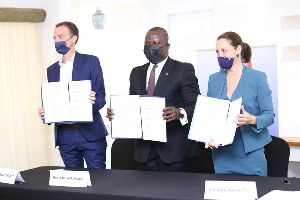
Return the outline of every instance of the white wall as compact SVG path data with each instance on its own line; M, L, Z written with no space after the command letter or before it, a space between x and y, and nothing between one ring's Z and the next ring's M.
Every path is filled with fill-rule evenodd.
M6 7L23 8L40 8L40 0L30 0L26 1L22 0L1 0L0 3L0 7Z
M194 1L162 1L151 4L150 1L133 1L128 5L117 6L113 4L104 3L108 1L84 3L77 1L77 10L72 8L73 14L72 19L78 22L81 30L84 29L86 34L85 41L78 46L87 51L92 51L99 56L102 61L104 70L105 81L108 94L114 94L117 92L121 94L127 94L128 90L128 79L130 71L133 67L145 63L142 52L143 38L148 29L155 26L161 26L167 29L170 35L170 41L171 45L170 54L172 58L193 63L195 66L197 62L195 55L197 50L211 48L215 48L215 41L218 35L229 30L234 31L240 34L244 41L248 43L252 46L260 46L277 45L279 49L286 44L298 43L298 38L293 35L287 36L288 33L281 31L281 23L280 19L282 15L300 14L298 3L293 0L255 0L251 1L241 0L210 0ZM299 73L290 73L299 70L299 63L292 63L296 66L291 66L292 64L284 62L280 51L278 51L277 60L278 64L279 126L279 132L280 136L299 136L299 127L298 118L288 117L285 115L294 116L295 111L299 113L299 107L295 107L296 103L290 104L291 99L288 96L293 96L296 102L298 93L291 92L298 89L292 84L290 79L292 75L292 82L298 84L299 77ZM94 30L89 22L91 14L94 6L101 6L103 12L107 14L107 25L104 30ZM120 17L115 12L126 9L132 10L134 6L137 10L142 7L142 13L138 12L129 22L139 24L133 28L125 25L121 18L116 22L116 18ZM196 23L195 16L207 18L210 13L210 19L212 24L205 27L198 28L184 26L184 18L192 20ZM208 27L213 29L209 31L200 29ZM116 62L115 57L122 58ZM125 15L133 15L130 11ZM109 24L109 19L115 24ZM123 28L116 28L118 24ZM142 17L143 23L139 26ZM94 44L100 44L96 48ZM289 66L288 71L285 66ZM118 79L118 84L114 81ZM125 48L126 52L121 50ZM201 26L201 22L197 25ZM81 39L85 36L81 35ZM207 21L203 20L202 23Z

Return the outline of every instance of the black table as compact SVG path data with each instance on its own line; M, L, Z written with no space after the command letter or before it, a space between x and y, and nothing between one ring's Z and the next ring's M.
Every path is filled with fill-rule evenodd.
M86 200L103 199L107 200L132 199L170 199L174 200L181 199L190 200L203 199L204 193L205 180L238 181L255 181L256 183L259 197L273 190L280 190L295 191L300 189L300 178L288 178L291 184L283 184L280 177L266 177L250 176L228 175L217 175L211 174L189 173L161 172L152 172L128 170L115 170L109 169L105 170L91 169L65 168L71 170L87 170L90 172L92 187L82 188L61 187L55 186L49 186L49 169L56 169L62 167L41 167L20 172L26 183L17 183L13 185L5 184L0 183L0 199L7 199L11 200L16 199L40 199L44 200L53 199L57 200L64 199L68 199L77 200L82 199Z

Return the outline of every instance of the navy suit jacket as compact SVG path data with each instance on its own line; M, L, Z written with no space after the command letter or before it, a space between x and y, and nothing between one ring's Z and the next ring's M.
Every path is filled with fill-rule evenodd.
M189 128L198 94L200 93L197 79L195 75L194 67L188 63L184 63L168 58L161 72L156 84L153 96L165 97L166 107L171 106L178 108L184 108L188 116L189 123L183 126L181 124L179 120L168 122L166 126L167 128L167 143L159 142L153 142L162 160L167 163L182 161L192 155L197 155L198 153L196 142L188 140L188 136ZM149 62L145 65L134 68L131 73L130 78L130 95L146 95L146 84L147 70L149 66ZM149 155L151 141L136 140L135 153L134 157L139 162L146 162Z
M99 112L100 109L103 108L106 102L105 99L105 91L103 75L99 60L96 56L89 55L77 53L76 51L74 60L72 76L72 81L91 80L92 86L92 91L96 92L96 96L95 104L93 104L93 123L79 123L80 129L84 136L88 141L94 141L102 138L108 135L108 133L104 124L101 116ZM47 68L47 74L48 82L60 82L60 67L58 61ZM57 124L55 124L55 145L57 145Z
M274 111L271 94L272 93L269 87L267 80L266 74L262 72L243 66L242 76L239 83L241 89L237 91L237 96L242 98L242 105L244 105L244 109L250 114L256 116L257 124L256 126L252 125L241 126L240 129L244 144L245 152L246 153L256 150L263 147L271 141L271 138L269 133L267 127L274 123ZM224 70L211 75L209 78L208 89L207 96L221 99L222 90L224 85L226 81L226 75L228 71Z

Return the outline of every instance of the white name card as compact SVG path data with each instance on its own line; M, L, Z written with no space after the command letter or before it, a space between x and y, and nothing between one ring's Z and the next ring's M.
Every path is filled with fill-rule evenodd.
M272 191L266 194L260 198L258 199L261 200L267 200L282 199L295 200L299 200L300 198L300 191L286 191L276 190L272 190Z
M61 170L50 170L50 172L49 185L54 186L58 186L77 187L84 187L91 186L90 176L89 171L81 171Z
M205 184L205 190L204 199L217 199L228 200L226 199L235 200L242 200L240 199L247 200L256 200L257 198L257 193L256 182L238 181L206 181Z
M21 176L18 170L5 168L0 168L0 182L3 183L14 184L15 182L16 181L25 182L23 178Z

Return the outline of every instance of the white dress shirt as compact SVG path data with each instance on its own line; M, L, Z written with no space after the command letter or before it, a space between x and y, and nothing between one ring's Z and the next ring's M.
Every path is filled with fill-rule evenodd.
M156 84L162 69L165 64L167 60L167 58L162 61L159 63L155 65L157 65L157 68L155 70L155 86ZM182 108L180 108L181 114L184 116L181 118L179 118L180 122L181 122L182 126L188 123L188 120L186 111ZM154 64L150 62L150 64L147 71L146 86L146 91L148 88L148 83L150 76L151 71L153 67L155 64Z
M59 62L60 70L60 81L68 81L66 82L72 81L72 75L74 60L75 56L75 52L74 55L68 60L67 61L64 65L62 62L62 57Z

